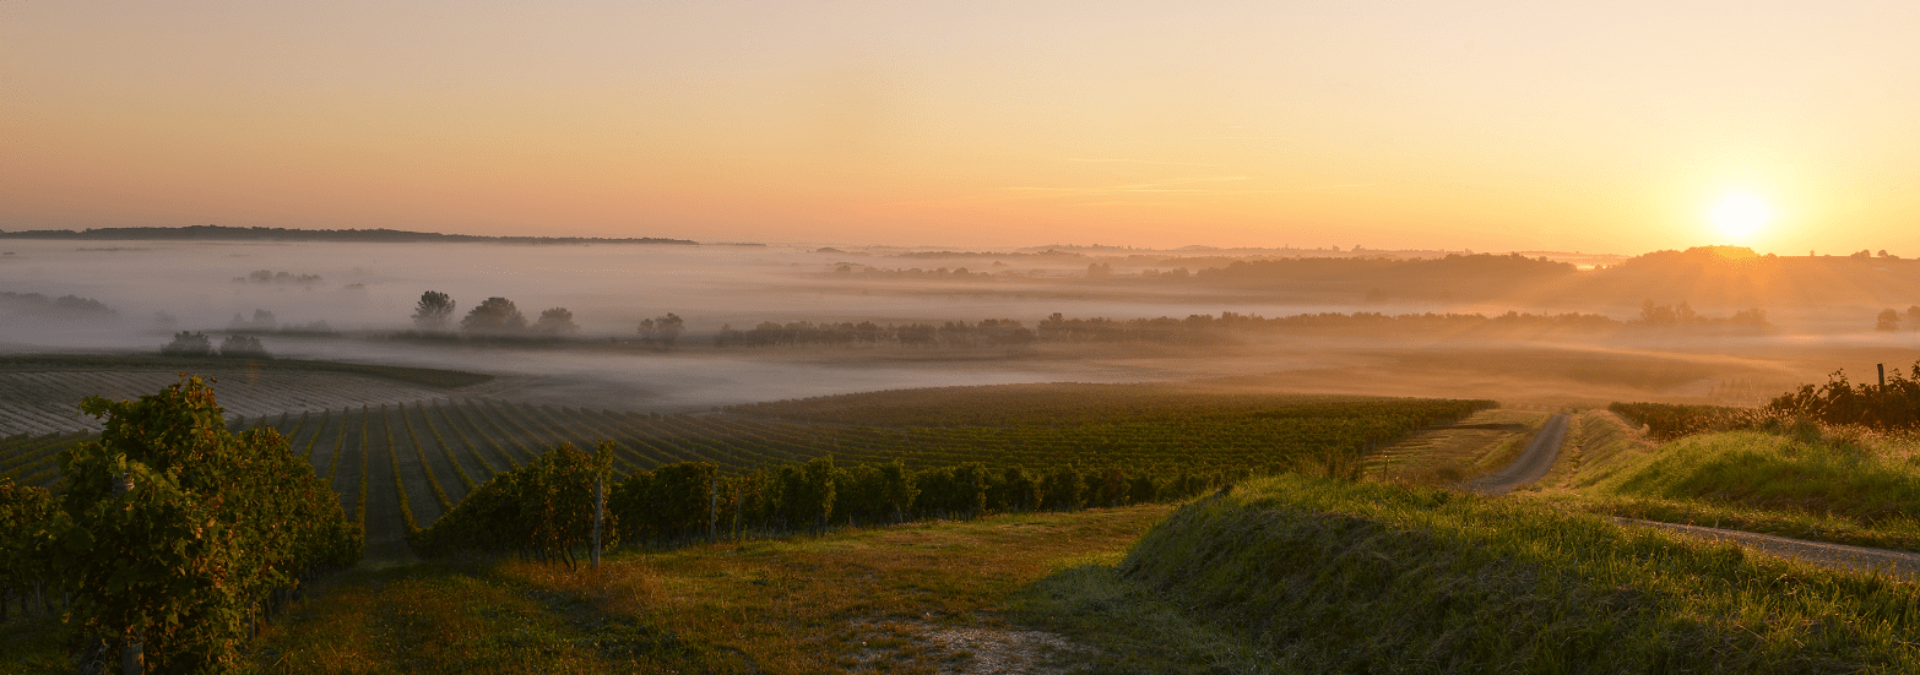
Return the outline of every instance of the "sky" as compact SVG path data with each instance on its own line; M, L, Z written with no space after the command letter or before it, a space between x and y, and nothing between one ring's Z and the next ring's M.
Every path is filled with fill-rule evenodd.
M1739 244L1785 255L1878 249L1920 256L1920 40L1920 2L1082 2L590 1L412 0L408 2L0 0L0 230L205 224L761 241L994 247L1062 243L1172 247L1185 245L1550 250L1625 253L1708 244ZM1715 212L1754 214L1729 225Z

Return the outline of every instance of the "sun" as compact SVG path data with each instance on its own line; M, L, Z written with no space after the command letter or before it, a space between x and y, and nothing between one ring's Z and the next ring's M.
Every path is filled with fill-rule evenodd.
M1747 192L1729 193L1710 210L1709 218L1719 229L1722 234L1735 239L1743 239L1753 235L1773 218L1773 211L1762 201Z

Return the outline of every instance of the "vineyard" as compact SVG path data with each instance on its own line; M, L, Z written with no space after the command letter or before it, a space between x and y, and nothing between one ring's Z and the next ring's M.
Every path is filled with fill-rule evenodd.
M292 448L340 498L348 520L364 525L368 558L406 558L408 532L429 526L495 474L525 466L561 443L588 450L610 439L612 472L618 477L680 463L709 463L725 476L831 457L841 467L895 462L917 472L969 464L1019 468L1040 474L1067 466L1089 473L1113 469L1166 482L1331 467L1431 423L1458 419L1492 402L1210 393L1131 385L1024 385L892 392L866 399L841 397L743 407L725 412L669 415L545 406L486 399L422 399L239 418L230 425L235 430L268 425L288 438ZM87 434L66 433L0 439L0 474L23 484L50 486L58 479L55 454ZM783 413L815 421L796 421L774 416Z
M361 404L397 403L443 395L438 388L390 378L347 372L286 368L281 365L249 368L242 364L225 363L216 368L201 368L196 371L217 382L221 402L229 415L255 417L291 411L317 411ZM151 393L177 380L177 370L154 368L103 368L80 370L0 371L0 436L100 430L100 421L78 413L78 405L85 396L97 395L112 399L130 398Z

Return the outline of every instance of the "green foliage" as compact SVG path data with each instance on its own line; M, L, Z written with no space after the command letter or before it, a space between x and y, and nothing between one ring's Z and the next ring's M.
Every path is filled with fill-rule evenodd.
M6 597L11 590L23 594L27 586L55 582L59 578L49 551L55 536L65 525L65 519L48 490L36 487L17 485L7 478L0 478L0 619L4 618Z
M1851 384L1843 371L1835 371L1824 386L1804 385L1798 390L1777 398L1768 405L1767 411L1776 415L1810 418L1829 425L1857 425L1882 430L1920 428L1920 361L1911 367L1911 376L1903 376L1897 368L1892 371L1884 384Z
M185 379L139 401L113 401L90 396L81 409L106 421L99 438L61 453L60 509L71 524L60 529L52 559L74 601L68 616L82 635L145 642L150 666L160 671L222 671L232 669L254 613L277 592L293 588L304 575L357 562L362 546L361 532L347 525L334 495L317 481L310 466L293 455L285 439L271 429L252 429L236 437L226 430L212 390L198 378Z
M558 560L571 567L576 564L575 552L591 544L595 481L607 477L609 456L605 446L593 456L566 445L561 445L516 470L498 474L477 488L432 526L409 534L410 543L422 554L434 555L463 550L513 550L545 560ZM617 512L609 518L617 532Z
M1843 370L1832 373L1825 385L1804 384L1799 389L1781 395L1759 410L1733 408L1642 403L1614 403L1609 409L1629 419L1648 426L1650 434L1657 438L1672 439L1691 434L1749 429L1789 430L1804 435L1811 430L1805 427L1810 423L1840 426L1860 426L1883 431L1920 428L1920 362L1916 362L1907 375L1894 368L1884 384L1852 384Z

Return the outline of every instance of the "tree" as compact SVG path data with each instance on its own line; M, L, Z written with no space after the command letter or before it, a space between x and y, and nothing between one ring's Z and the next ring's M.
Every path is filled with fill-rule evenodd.
M69 624L96 646L101 638L120 645L123 663L144 661L153 672L230 672L240 668L240 653L258 610L311 570L352 565L360 556L362 535L345 520L338 498L315 477L310 463L292 453L287 440L269 427L230 434L211 390L198 378L185 378L158 393L129 402L90 397L80 407L105 423L97 439L60 452L59 507L65 519L53 554L71 598Z
M1911 330L1920 331L1920 305L1912 305L1907 310L1906 314L1907 320Z
M1893 332L1898 330L1901 322L1901 314L1896 310L1889 308L1884 310L1878 315L1875 330L1886 332Z
M204 333L198 332L181 331L175 335L170 343L162 347L161 351L163 355L171 356L194 357L211 356L213 351L212 343Z
M462 320L462 329L470 333L486 335L509 335L524 332L527 326L526 319L509 299L499 297L491 297L474 308Z
M572 320L573 314L565 308L552 308L542 312L534 327L534 330L545 335L552 336L572 335L577 333L579 329Z
M642 320L637 328L643 344L657 345L664 349L671 349L684 329L684 324L682 318L670 312L660 317Z
M447 294L430 290L423 293L417 304L412 319L417 327L425 331L444 331L450 323L457 304Z
M220 355L229 358L269 358L268 353L257 338L248 335L230 334L223 340L220 349Z

